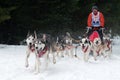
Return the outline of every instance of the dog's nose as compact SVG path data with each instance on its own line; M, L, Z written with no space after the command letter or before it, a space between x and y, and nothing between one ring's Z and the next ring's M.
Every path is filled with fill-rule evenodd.
M29 43L29 45L32 45L32 43Z
M84 46L84 44L81 45Z
M60 44L56 43L56 47L57 46Z
M38 49L38 47L35 48Z
M83 50L85 47L85 45L83 43L82 46Z

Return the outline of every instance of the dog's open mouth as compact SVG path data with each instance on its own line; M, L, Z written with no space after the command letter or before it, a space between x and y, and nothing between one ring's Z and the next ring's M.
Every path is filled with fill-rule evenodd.
M86 45L82 44L82 50L85 54L86 52L87 51L89 46L84 46Z
M44 47L44 49L40 48L40 50L38 50L38 57L42 57L46 52L48 49L47 47Z
M30 45L29 48L32 52L35 50L35 45Z
M85 47L83 43L82 45L82 49L86 48Z

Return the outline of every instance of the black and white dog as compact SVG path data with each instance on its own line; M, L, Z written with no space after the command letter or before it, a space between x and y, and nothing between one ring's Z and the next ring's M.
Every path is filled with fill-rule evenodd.
M90 52L91 52L92 48L91 43L88 38L82 38L81 42L80 43L82 50L84 56L83 57L84 61L88 61ZM94 55L95 55L95 54L94 53Z
M92 42L90 39L86 38L82 38L81 42L82 50L84 54L84 60L87 61L88 61L89 57L89 55L92 51L94 59L95 60L97 60L97 56L99 56L103 55L103 57L110 57L110 56L112 52L112 43L111 45L112 42L109 37L105 36L104 37L104 44L101 44L101 40L98 36L98 38L94 38L94 39Z
M34 35L29 35L28 33L28 36L26 40L27 45L28 47L26 53L27 53L26 58L26 63L25 64L27 68L29 66L28 62L28 58L29 58L31 52L35 54L36 58L35 56L35 69L36 73L39 73L40 71L40 67L41 61L40 63L40 58L44 58L46 63L46 67L47 67L48 61L48 57L49 49L47 48L49 48L46 42L46 35L42 35L44 36L42 38L38 38L36 32L34 32Z
M28 32L26 40L27 46L26 55L26 59L25 66L28 67L29 66L28 59L31 53L35 53L35 35L34 34L30 34L30 32Z

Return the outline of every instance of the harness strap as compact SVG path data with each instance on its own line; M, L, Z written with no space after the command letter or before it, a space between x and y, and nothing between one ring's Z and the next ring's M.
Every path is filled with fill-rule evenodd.
M34 44L33 46L29 46L29 48L33 53L35 50Z
M86 52L87 51L89 46L88 46L84 49L85 48L82 49L85 54Z
M97 51L96 52L99 56L100 49Z
M111 42L110 40L107 40L108 44L107 43L108 50L110 50L110 46Z
M38 57L40 58L41 57L47 52L48 48L46 45L43 50L38 50Z

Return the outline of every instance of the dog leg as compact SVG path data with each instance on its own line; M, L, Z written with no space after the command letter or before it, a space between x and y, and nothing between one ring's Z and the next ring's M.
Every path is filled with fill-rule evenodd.
M30 55L30 52L28 50L26 53L26 58L25 67L28 67L29 66L28 59Z
M46 64L45 67L46 65L45 69L47 69L48 65L48 56L49 52L47 51L45 54L45 60Z
M73 54L76 59L77 57L77 48L75 46L74 50L74 54Z
M60 56L59 50L56 51L57 57L61 57Z
M70 50L67 50L68 57L70 57Z
M59 57L60 56L59 51L56 51L56 56Z
M109 59L110 58L112 53L112 46L110 46L110 50L108 54Z
M35 65L34 69L36 72L37 68L37 63L38 65L37 60L37 56L38 56L36 51L35 55L36 59L35 57Z
M36 73L39 73L40 71L39 67L40 69L40 61L38 55L36 58L36 66L35 64L36 68Z
M65 53L65 55L68 56L68 50L66 48Z
M96 51L93 51L94 60L96 61L97 59L97 55Z
M50 51L48 51L47 56L47 60L50 61L50 55L49 57Z
M87 62L88 62L89 56L89 52L85 52L87 53L84 53L84 61Z
M71 49L70 52L71 57L74 58L74 53L75 55L74 50L75 49Z
M73 52L72 54L74 58L76 58L80 59L77 55L77 49L75 48L74 47Z
M56 61L55 56L55 51L53 54L53 62L55 65Z
M61 57L64 58L65 56L65 51L63 49L61 52Z

